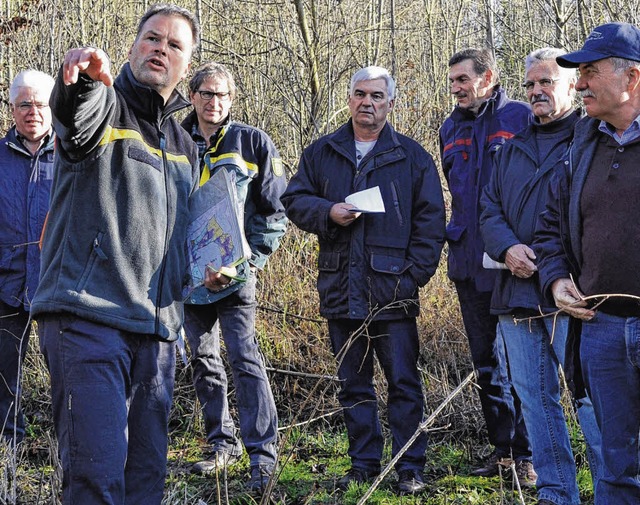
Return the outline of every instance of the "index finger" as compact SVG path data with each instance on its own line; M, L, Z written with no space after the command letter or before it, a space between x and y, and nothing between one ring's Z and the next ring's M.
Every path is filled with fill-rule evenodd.
M107 86L113 85L113 78L110 72L110 62L105 52L100 49L89 47L71 49L66 53L62 71L63 82L67 85L76 83L80 73L86 73L90 79L103 82Z

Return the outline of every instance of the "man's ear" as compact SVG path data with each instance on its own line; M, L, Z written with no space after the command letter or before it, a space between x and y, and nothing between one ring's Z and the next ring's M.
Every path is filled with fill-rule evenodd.
M634 66L629 69L627 74L628 78L628 87L629 91L633 91L637 89L640 84L640 69Z
M490 87L493 85L494 77L494 73L492 69L488 68L485 72L483 77L484 77L486 87Z

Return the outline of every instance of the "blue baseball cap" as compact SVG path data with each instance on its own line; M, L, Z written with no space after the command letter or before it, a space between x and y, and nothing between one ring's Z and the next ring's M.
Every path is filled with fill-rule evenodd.
M628 23L615 22L598 26L588 36L581 50L566 54L555 58L559 66L567 68L576 68L583 63L588 63L610 57L617 57L640 62L640 28Z

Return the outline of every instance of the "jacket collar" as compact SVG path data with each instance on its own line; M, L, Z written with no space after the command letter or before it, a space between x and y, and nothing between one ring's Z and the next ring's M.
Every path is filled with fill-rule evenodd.
M21 136L17 131L15 124L9 130L6 135L7 144L13 148L32 156L30 152L26 148L20 140ZM43 144L39 148L37 152L38 153L49 151L51 151L54 149L55 141L55 134L52 129L50 133Z
M123 67L116 79L114 86L123 93L127 105L138 115L150 121L157 121L161 122L167 117L177 111L190 106L190 102L184 98L178 90L174 90L169 100L166 105L162 96L154 90L138 82L133 75L128 61Z

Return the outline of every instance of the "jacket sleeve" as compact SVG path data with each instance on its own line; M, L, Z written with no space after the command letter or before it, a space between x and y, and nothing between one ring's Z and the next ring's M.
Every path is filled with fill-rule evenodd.
M53 126L59 141L60 150L70 159L77 162L98 146L101 139L108 126L111 114L115 107L115 91L113 86L107 87L101 82L94 81L80 73L77 83L66 86L62 80L62 67L58 74L50 100L53 119Z
M304 150L300 160L297 173L291 179L286 190L281 199L286 211L287 217L301 229L317 235L322 238L329 239L336 233L335 225L330 221L329 214L331 209L335 202L330 201L322 196L317 167L314 165L313 146Z
M568 181L565 175L556 173L552 176L549 186L545 209L538 219L532 247L538 259L538 266L540 285L543 294L550 295L551 284L557 279L570 277L572 271L567 252L569 237L563 234L562 229L566 227L568 223L563 220L569 210L563 208L568 199Z
M279 247L281 238L286 231L287 221L284 208L280 199L286 187L286 181L281 158L274 144L266 134L261 134L260 146L258 154L259 172L258 178L250 183L249 189L250 193L248 197L249 207L245 206L245 233L253 255L249 260L251 265L260 268L264 267L269 256Z
M480 230L484 241L486 253L495 261L503 261L507 250L512 246L521 243L508 223L503 209L501 191L501 182L508 168L508 159L506 149L502 148L496 155L494 166L489 182L483 190L480 201L481 208L480 223Z
M414 205L412 215L411 235L407 252L407 259L413 263L410 272L420 288L426 284L434 274L438 266L445 235L445 212L441 185L437 170L432 158L426 151L422 151L420 157L425 159L418 160L424 167L419 178L416 182L414 192Z

